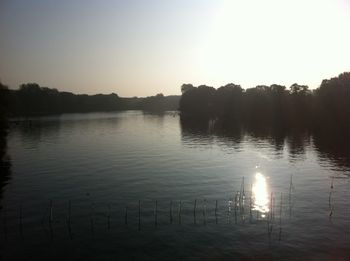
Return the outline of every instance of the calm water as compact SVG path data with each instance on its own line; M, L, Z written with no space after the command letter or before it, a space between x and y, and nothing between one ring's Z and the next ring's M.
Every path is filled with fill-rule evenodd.
M111 260L136 259L213 260L251 259L330 260L350 260L350 178L348 149L329 141L324 141L302 132L289 133L218 128L215 122L194 123L181 121L179 116L172 112L158 115L135 111L112 113L75 114L33 119L29 122L13 122L7 140L7 151L11 165L0 193L1 219L0 258L7 260L46 259Z

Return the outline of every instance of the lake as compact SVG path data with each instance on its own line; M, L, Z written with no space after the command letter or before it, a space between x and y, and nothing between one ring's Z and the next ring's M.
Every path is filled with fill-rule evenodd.
M297 260L349 260L350 256L350 153L344 137L337 137L333 139L316 137L305 131L256 130L239 128L224 128L214 121L195 122L182 120L176 111L157 114L137 111L106 113L70 114L11 121L7 142L7 152L11 165L3 175L0 196L1 215L0 254L3 260L63 260L124 260L128 259L141 260L163 259L172 260L269 260L274 259Z

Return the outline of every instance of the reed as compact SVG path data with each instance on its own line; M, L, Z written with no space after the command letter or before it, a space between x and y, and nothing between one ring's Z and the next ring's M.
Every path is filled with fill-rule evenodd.
M331 189L335 188L334 187L334 175L331 180Z
M293 182L293 175L292 173L290 179L289 194L289 216L291 219L292 213L292 198Z
M283 195L281 191L280 202L279 221L279 235L278 240L281 241L282 231L282 212L283 202L282 204L283 200Z
M3 214L3 226L4 236L4 240L7 241L7 215L6 210L4 207Z
M204 199L203 202L203 222L205 226L206 224L206 199Z
M196 213L197 201L195 198L194 205L193 213L194 219L194 224L196 224Z
M49 208L45 208L45 210L42 217L41 221L41 225L44 225L48 210L49 210Z
M68 213L66 218L66 222L69 236L70 239L72 239L71 221L71 200L69 200L68 205Z
M138 229L140 232L141 228L141 200L139 200L138 203Z
M228 200L227 211L227 223L230 224L231 222L230 218L231 214L231 202L232 201Z
M329 216L330 220L332 219L334 209L334 205L332 205Z
M111 206L109 203L108 205L107 220L107 229L110 230L110 226L111 212Z
M245 224L245 210L244 206L245 202L245 196L243 191L242 194L243 192L242 197L240 204L239 212L240 214L240 218L243 224L244 222ZM244 189L243 190L244 192Z
M244 177L242 177L241 188L240 186L239 197L239 207L241 208L243 204L244 196Z
M174 223L173 222L173 213L172 208L173 210L172 204L173 206L173 202L171 199L170 204L169 210L170 214L169 212L170 220L170 224Z
M182 204L181 199L179 202L178 217L178 221L180 225L182 220L181 219Z
M157 226L157 200L155 200L154 215L154 220L155 218L154 222L156 228Z
M68 214L67 219L70 223L71 219L71 200L69 200L68 205Z
M23 214L22 203L20 203L19 212L19 226L21 239L23 239Z
M331 191L330 189L328 201L329 203L330 217L333 216L330 214L333 214L332 209L332 199L334 184L334 177L332 177L331 182L331 187L330 185Z
M53 219L53 202L54 201L50 200L49 213L49 223L50 235L50 239L53 240L53 225L52 227Z
M274 195L272 198L272 214L271 212L272 216L272 221L274 224L275 220L275 216L276 204L276 200Z
M250 199L249 204L249 220L251 224L253 219L252 210L252 200L253 196L252 185L251 183Z
M90 230L93 237L94 237L94 206L93 201L90 206Z
M242 182L242 197L245 197L245 183L244 180L245 182L244 177L243 175Z
M269 223L268 221L268 228L269 236L271 235L273 228L273 215L274 217L273 210L274 210L273 207L273 192L271 192L270 197L270 211L268 219Z
M240 203L238 203L240 195L239 196L239 192L237 192L235 196L234 208L235 220L235 224L237 224L237 218L238 204Z
M329 193L329 200L328 198L329 204L329 218L331 221L333 214L334 208L334 204L332 203L332 199L334 184L334 177L332 177L331 181L331 185L330 187L331 189Z
M54 201L50 200L49 213L49 223L51 224L53 221L53 202Z
M218 207L218 200L216 200L215 207L215 223L218 224L218 217L217 213Z

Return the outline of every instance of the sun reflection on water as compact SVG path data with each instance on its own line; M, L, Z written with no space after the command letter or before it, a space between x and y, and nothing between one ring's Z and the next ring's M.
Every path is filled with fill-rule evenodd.
M269 199L267 185L266 177L260 173L258 171L255 175L255 177L254 182L252 188L254 205L253 206L253 210L256 210L262 213L262 217L265 217L265 213L269 212Z

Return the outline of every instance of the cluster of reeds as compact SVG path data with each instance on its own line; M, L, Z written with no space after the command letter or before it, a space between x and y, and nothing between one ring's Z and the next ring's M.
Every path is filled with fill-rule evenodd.
M258 210L254 208L254 201L252 189L252 184L250 192L245 189L245 180L243 176L239 191L234 192L232 198L228 200L218 199L209 201L205 199L189 201L169 201L169 223L173 224L175 219L180 226L183 222L183 217L184 213L188 215L192 211L183 211L185 204L188 210L192 204L193 210L193 225L200 223L205 226L209 223L220 224L225 224L221 221L224 217L223 213L227 212L227 224L231 224L231 218L234 217L234 224L245 223L249 213L249 223L266 222L267 226L267 232L270 239L274 227L278 226L278 239L281 240L282 236L283 195L280 195L279 210L277 214L279 217L277 224L275 220L276 210L276 201L275 194L271 191L269 201L269 211L264 215L260 215ZM42 219L41 224L48 225L51 240L54 234L54 207L53 200L50 200L47 208ZM142 205L145 200L138 200L137 217L137 227L140 232L145 217L149 224L150 216L144 214L143 209L148 210ZM66 209L65 222L70 240L73 239L72 226L72 203L70 199ZM130 205L124 205L124 211L115 211L121 214L124 212L124 224L129 226L129 219L132 219L130 223L135 224L135 209L130 213ZM154 226L156 229L159 225L159 214L168 212L163 208L159 209L159 200L154 200L153 210ZM104 213L107 230L111 230L114 217L112 210L112 205L109 203ZM91 235L94 236L95 230L95 204L91 201L89 214ZM292 216L292 204L293 178L291 175L288 195L289 205L289 215ZM23 211L22 204L19 205L19 230L22 239L24 234L23 225ZM7 227L7 223L6 210L3 210L3 224L4 238L6 239L8 234ZM332 216L334 207L331 202L333 186L333 180L332 178L331 191L329 196L330 216ZM208 203L212 202L211 206L214 206L214 211L208 211ZM174 208L175 202L177 205L177 212L174 216ZM254 210L256 213L256 220L254 217ZM227 202L224 204L219 202ZM162 223L164 224L164 218Z

